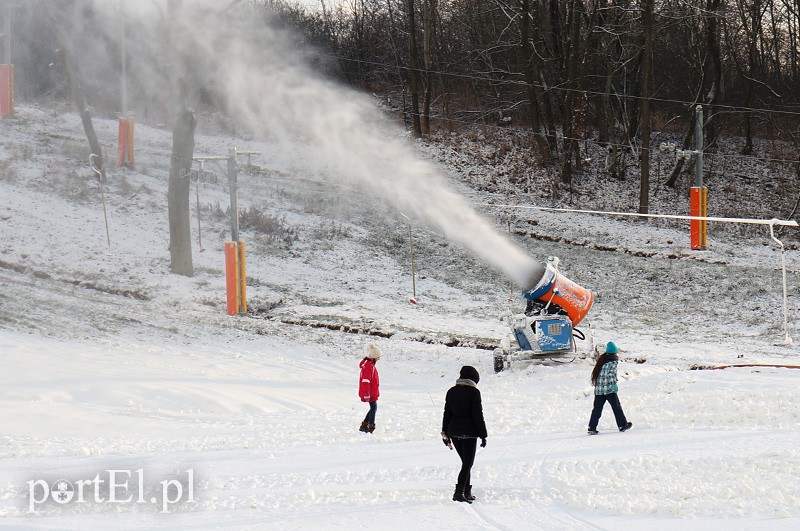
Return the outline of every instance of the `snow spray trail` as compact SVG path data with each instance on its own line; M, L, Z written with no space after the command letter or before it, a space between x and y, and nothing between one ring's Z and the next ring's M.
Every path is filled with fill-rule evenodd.
M253 24L254 16L246 16L234 25L217 25L218 30L211 33L204 27L197 43L205 57L214 62L208 71L217 73L218 89L229 110L257 136L296 142L299 137L309 149L303 162L312 171L321 171L369 188L402 211L414 215L441 230L448 239L461 245L483 260L493 265L524 289L532 288L544 273L544 268L476 212L463 197L450 189L432 164L414 155L402 132L383 117L368 97L324 78L308 66L308 62L293 45L293 37L286 32L266 25L263 17L259 24Z
M183 2L126 2L125 21L132 30L126 39L127 49L135 58L130 70L130 83L150 102L165 99L169 78L182 77L189 85L201 87L240 126L244 126L258 139L272 138L296 146L299 140L306 148L301 160L290 161L312 174L320 172L368 188L406 214L413 214L504 273L525 290L532 288L544 274L544 268L470 206L465 198L450 189L434 165L415 156L402 131L383 116L369 97L330 80L319 73L331 61L314 54L286 29L287 22L274 17L262 4L247 2L208 0L187 0ZM104 24L93 24L80 8L63 8L60 24L72 26L68 32L86 65L109 64L106 48L86 41L103 29L109 42L118 42L121 23L119 0L100 0L93 5L105 16ZM108 91L116 90L117 79L112 80ZM98 48L96 59L92 54L93 47Z

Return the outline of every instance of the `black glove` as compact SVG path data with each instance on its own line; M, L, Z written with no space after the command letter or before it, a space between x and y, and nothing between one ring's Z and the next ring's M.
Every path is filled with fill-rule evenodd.
M481 438L481 442L480 446L481 448L485 448L486 446L486 438Z
M443 432L441 434L442 440L444 445L448 447L452 450L453 448L452 443L449 437Z

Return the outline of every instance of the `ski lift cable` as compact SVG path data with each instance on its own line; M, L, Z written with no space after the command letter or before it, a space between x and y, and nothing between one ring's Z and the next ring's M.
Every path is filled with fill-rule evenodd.
M590 96L603 96L607 93L598 90L568 87L564 84L556 84L550 85L539 82L528 82L521 79L507 78L491 79L474 74L432 69L426 71L429 73L448 77L488 82L494 85L511 86L516 86L524 88L538 88L545 91L570 92ZM651 102L655 102L680 105L690 107L700 104L720 111L731 112L773 114L793 116L800 115L800 111L792 109L773 109L745 106L710 103L673 98L651 97L625 93L619 93L618 98L629 100L647 100ZM393 65L381 62L347 57L334 53L325 54L334 59L364 65L411 71L412 67L404 65ZM502 71L497 70L495 74L514 75L522 76L520 72Z
M785 249L784 243L776 237L774 231L774 223L770 223L770 235L773 241L780 247L781 251L782 274L783 294L784 331L785 335L782 345L791 346L793 342L788 331L788 299L787 276L786 272Z
M727 222L732 223L755 224L774 226L783 226L798 227L798 222L793 220L767 219L731 218L700 216L657 214L649 214L626 212L604 211L547 207L528 205L507 205L487 203L472 203L476 206L483 206L499 208L522 209L537 210L551 212L577 213L588 214L612 216L653 218L698 221Z
M749 364L734 364L715 366L710 367L706 368L700 368L700 370L720 370L730 368L777 368L796 369L800 369L800 365L782 364L769 364L751 363Z

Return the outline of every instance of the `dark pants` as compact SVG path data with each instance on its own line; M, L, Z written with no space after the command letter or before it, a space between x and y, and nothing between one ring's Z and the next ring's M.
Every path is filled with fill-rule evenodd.
M452 442L462 462L462 466L458 476L457 487L457 492L463 492L463 488L470 486L471 474L471 469L474 463L477 447L477 438L452 438Z
M622 428L628 423L621 407L617 393L609 393L611 394L599 395L595 395L594 404L589 423L588 430L596 430L606 401L610 404L615 417L618 428Z
M369 402L370 409L365 417L364 422L367 424L375 424L375 420L377 409L377 400Z

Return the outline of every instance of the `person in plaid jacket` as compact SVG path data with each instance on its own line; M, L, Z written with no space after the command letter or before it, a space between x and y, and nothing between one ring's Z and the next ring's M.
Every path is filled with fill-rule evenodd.
M610 341L606 344L605 353L599 356L591 375L591 380L595 388L594 404L589 423L588 430L589 436L598 434L597 428L605 403L608 402L611 406L619 431L624 432L632 427L632 423L627 421L619 401L617 379L618 349L614 342Z

